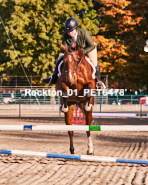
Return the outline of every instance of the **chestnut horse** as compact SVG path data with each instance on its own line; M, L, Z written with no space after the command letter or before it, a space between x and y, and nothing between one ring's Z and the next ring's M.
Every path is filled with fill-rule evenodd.
M59 71L61 74L59 78L57 80L56 86L56 90L62 90L62 96L60 97L61 105L60 109L65 115L65 121L66 125L72 125L72 116L73 112L76 108L77 104L84 112L86 120L86 125L91 125L92 119L92 112L94 104L94 96L91 96L90 90L95 89L96 85L95 76L95 68L89 59L86 60L85 55L83 49L79 48L77 44L74 42L68 47L64 47L66 46L61 45L61 47L65 52L62 63L63 63L62 69L60 71L60 64L59 67ZM88 155L93 154L93 145L91 140L90 131L87 131L88 143L88 149L87 153ZM73 139L73 131L68 131L68 132L70 139L70 150L71 154L74 154Z

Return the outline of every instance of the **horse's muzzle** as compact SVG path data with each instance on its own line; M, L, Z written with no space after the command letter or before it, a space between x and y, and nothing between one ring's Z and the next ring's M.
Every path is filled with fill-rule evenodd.
M73 85L74 81L74 79L72 80L66 80L67 87L68 86L69 86Z
M66 84L69 86L73 85L75 78L75 71L68 71L66 78Z

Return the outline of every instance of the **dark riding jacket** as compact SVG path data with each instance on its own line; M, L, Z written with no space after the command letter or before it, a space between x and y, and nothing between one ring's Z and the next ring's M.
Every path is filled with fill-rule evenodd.
M84 49L85 54L86 54L92 51L95 47L94 39L91 37L90 33L86 30L81 28L77 28L77 34L78 32L77 39L77 43L79 46L79 47ZM62 44L66 47L68 47L68 45L70 45L72 41L73 43L74 39L66 33L65 33L62 40ZM63 52L62 49L61 51Z

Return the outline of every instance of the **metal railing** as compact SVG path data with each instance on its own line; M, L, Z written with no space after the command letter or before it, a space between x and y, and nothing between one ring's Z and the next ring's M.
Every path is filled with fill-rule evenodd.
M135 104L140 104L140 98L145 97L147 97L148 95L126 95L122 96L118 95L117 96L113 95L114 96L109 95L108 98L108 104L128 104L126 105Z
M21 97L21 104L56 104L60 104L60 97L58 96L53 97L51 96L24 96L24 94L20 94L6 93L1 93L0 96L0 104L19 104L19 100ZM112 96L110 95L106 96L100 95L102 96L95 96L95 104L115 104L113 105L118 104L118 105L125 104L129 105L132 104L140 104L140 98L143 97L148 97L148 95L126 95L122 96L118 95L117 96L113 95ZM145 103L147 102L142 102Z

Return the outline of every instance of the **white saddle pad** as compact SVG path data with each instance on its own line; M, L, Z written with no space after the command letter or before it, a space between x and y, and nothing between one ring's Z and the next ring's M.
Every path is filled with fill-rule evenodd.
M96 69L94 65L91 61L86 55L85 58L89 64L90 64L93 69L92 76L93 79L95 79L95 77ZM58 68L58 75L60 78L61 74L61 65L62 65L64 61L62 60L59 65Z

